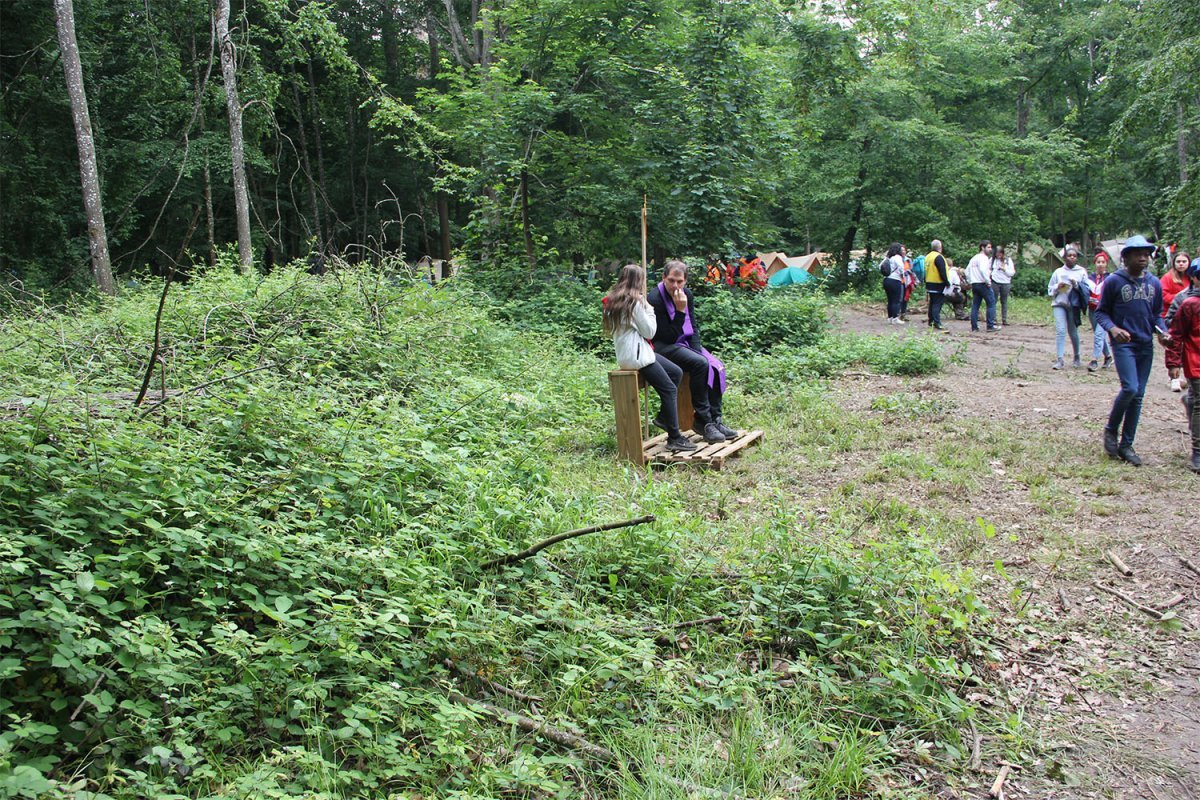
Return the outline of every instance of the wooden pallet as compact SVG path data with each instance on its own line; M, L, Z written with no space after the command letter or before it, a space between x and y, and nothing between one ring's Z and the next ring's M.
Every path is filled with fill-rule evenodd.
M738 437L719 443L707 443L697 432L689 431L684 434L687 438L698 446L697 450L684 453L675 453L666 449L667 433L662 433L643 442L643 456L645 465L653 467L661 467L673 464L701 465L716 470L722 469L725 460L738 454L746 448L760 443L764 435L761 430L743 431Z

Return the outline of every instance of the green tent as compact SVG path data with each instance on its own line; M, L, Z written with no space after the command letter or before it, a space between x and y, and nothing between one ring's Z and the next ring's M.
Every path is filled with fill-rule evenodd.
M797 285L806 283L812 280L813 276L806 270L802 268L793 266L780 269L771 276L768 281L768 287L775 288L779 288L792 285Z

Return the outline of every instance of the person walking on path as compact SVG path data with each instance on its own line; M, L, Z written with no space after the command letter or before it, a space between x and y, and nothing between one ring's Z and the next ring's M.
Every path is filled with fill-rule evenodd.
M1114 401L1103 435L1104 450L1111 458L1119 458L1134 466L1141 466L1142 462L1133 447L1145 391L1153 363L1154 345L1153 339L1156 329L1161 343L1165 344L1170 340L1158 310L1162 307L1162 292L1159 280L1146 271L1155 247L1139 234L1127 239L1121 251L1123 268L1108 277L1103 283L1097 318L1111 338L1114 360L1121 387Z
M946 330L941 321L941 312L946 299L946 292L949 288L949 268L946 260L942 252L944 246L940 240L935 239L931 243L931 250L924 258L925 282L928 299L927 324L937 330L942 331Z
M967 264L967 280L972 290L972 302L970 315L971 331L979 332L979 306L986 301L986 316L987 330L991 332L998 331L995 316L995 299L990 280L990 260L993 249L990 241L984 239L979 246L979 250Z
M660 397L660 409L654 423L665 429L668 435L666 446L671 452L685 452L699 449L681 433L678 423L677 392L682 376L682 370L673 363L658 356L648 340L654 337L657 327L654 313L646 298L646 273L640 266L632 264L624 267L617 281L603 301L602 327L605 333L612 336L620 369L636 369Z
M893 242L890 246L885 256L885 260L888 273L883 278L883 286L887 300L887 312L888 322L892 324L904 324L901 314L904 288L904 276L905 268L903 254L903 246L897 242Z
M1007 257L1004 245L995 245L990 264L990 279L1001 310L1001 326L1009 326L1007 313L1013 277L1015 273L1015 268L1011 259Z
M1180 293L1188 289L1189 285L1187 274L1191 257L1185 252L1179 251L1173 256L1170 267L1163 276L1161 281L1163 296L1163 304L1162 313L1164 320L1175 297ZM1168 363L1168 374L1171 391L1181 392L1183 381L1178 364L1172 369Z
M1088 278L1086 270L1078 264L1078 251L1069 245L1063 255L1064 265L1053 272L1046 291L1051 298L1056 331L1056 359L1052 368L1057 370L1064 368L1064 351L1065 341L1069 334L1073 349L1073 367L1081 366L1078 330L1082 310L1087 308L1086 282Z
M1185 377L1188 390L1183 399L1188 416L1191 445L1191 455L1189 467L1193 472L1200 473L1200 256L1189 263L1186 274L1190 284L1189 288L1177 294L1170 311L1168 352L1173 354Z
M1088 316L1093 332L1093 354L1088 366L1088 372L1094 372L1101 368L1099 361L1103 355L1103 369L1109 368L1112 363L1112 354L1111 347L1107 334L1099 324L1096 318L1096 309L1099 304L1101 289L1104 281L1108 274L1107 270L1109 258L1105 251L1101 250L1094 255L1094 266L1095 270L1089 278L1089 295Z
M676 364L690 376L690 386L696 418L694 429L709 443L724 442L741 434L723 423L722 402L726 386L725 365L701 345L699 321L696 316L693 293L686 287L687 265L681 260L668 260L664 266L663 280L650 293L649 302L655 312L656 328L652 341L658 355Z

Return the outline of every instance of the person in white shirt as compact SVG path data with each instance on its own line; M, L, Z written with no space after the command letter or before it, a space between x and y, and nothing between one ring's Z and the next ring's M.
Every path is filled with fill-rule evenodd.
M888 274L883 278L883 286L887 299L887 310L888 322L892 324L905 324L901 317L901 309L903 300L904 286L903 282L905 269L903 254L903 245L895 241L890 246L885 257L889 270Z
M1053 272L1048 285L1047 293L1051 297L1056 331L1056 359L1052 367L1057 370L1064 368L1064 349L1066 337L1070 337L1074 353L1073 366L1077 368L1081 366L1078 329L1082 313L1086 312L1088 305L1088 275L1085 269L1078 264L1078 251L1073 247L1068 245L1063 254L1064 265Z
M991 332L998 331L995 318L995 297L991 285L991 266L990 261L993 249L990 240L983 240L979 246L979 251L970 260L967 267L967 280L972 289L972 303L970 317L972 331L979 332L979 305L986 301L986 314L987 330Z
M1011 289L1012 279L1015 274L1015 268L1011 259L1007 257L1004 245L996 244L990 263L990 276L994 291L997 296L1001 311L1001 326L1009 326L1007 314L1008 310L1008 303Z

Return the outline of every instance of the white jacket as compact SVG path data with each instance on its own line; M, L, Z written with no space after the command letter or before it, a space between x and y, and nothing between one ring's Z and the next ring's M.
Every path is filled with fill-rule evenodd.
M656 322L653 309L643 297L634 305L631 315L630 324L617 331L613 335L617 361L621 369L639 369L655 362L655 352L647 340L652 338L656 332Z

